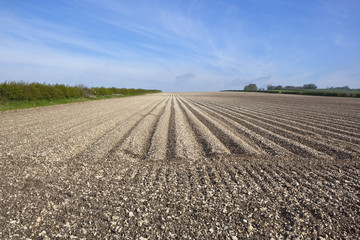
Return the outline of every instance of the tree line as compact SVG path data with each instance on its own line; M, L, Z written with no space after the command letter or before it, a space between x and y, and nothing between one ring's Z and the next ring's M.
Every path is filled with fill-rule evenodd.
M267 90L295 90L312 89L317 89L317 86L315 84L311 83L309 84L305 84L301 87L302 86L288 86L282 87L284 86L278 85L277 86L269 85L267 86Z
M66 85L62 84L54 84L38 83L34 82L32 83L28 83L21 81L18 82L14 81L7 81L0 84L0 98L1 102L14 101L47 100L61 99L72 98L91 97L113 95L133 95L149 93L162 92L159 90L148 90L144 89L124 88L117 88L113 87L109 88L101 87L92 87L90 88L83 85L73 86Z
M286 86L284 87L280 85L275 86L271 85L267 85L267 89L265 90L296 90L313 89L317 89L317 87L315 84L311 83L309 84L305 84L301 87L302 86ZM258 88L256 84L249 84L244 87L244 91L262 91L266 89L258 89ZM343 87L349 89L351 89L347 86ZM338 87L337 89L339 89Z
M350 89L349 86L339 87L332 87L325 89L317 89L316 85L312 83L308 84L304 84L303 86L286 86L284 87L280 85L275 86L271 85L267 85L267 89L260 89L254 84L249 84L245 86L243 91L250 92L259 92L269 93L292 94L307 95L322 96L326 96L349 97L360 97L360 89Z

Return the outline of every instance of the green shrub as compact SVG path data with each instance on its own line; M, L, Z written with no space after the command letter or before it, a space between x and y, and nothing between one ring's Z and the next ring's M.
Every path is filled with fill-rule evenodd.
M258 89L256 84L249 84L244 87L244 91L248 91L253 92L257 91Z
M103 87L89 88L83 85L76 86L72 86L61 84L57 84L53 85L42 83L26 83L21 81L19 82L12 81L10 82L5 82L0 84L0 99L2 102L13 101L22 101L49 100L63 99L76 98L95 96L105 96L117 94L128 95L134 95L139 94L161 92L160 90L129 89L123 88L107 88Z
M311 91L306 91L302 92L303 95L307 95L320 96L325 96L325 92L321 92Z
M332 92L324 92L324 96L340 96L338 94L340 93Z
M0 91L2 100L24 100L24 87L25 83L23 82L17 82L19 83L13 82L4 82L4 83L0 85Z
M281 91L277 90L266 90L262 92L266 93L281 93Z
M280 93L285 94L301 94L301 92L299 91L283 91Z

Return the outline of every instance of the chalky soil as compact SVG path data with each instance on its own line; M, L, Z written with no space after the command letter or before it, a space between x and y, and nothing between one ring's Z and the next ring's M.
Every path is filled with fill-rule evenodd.
M11 111L0 112L0 239L250 239L357 239L360 235L360 103L359 99L276 95L256 93L164 93Z

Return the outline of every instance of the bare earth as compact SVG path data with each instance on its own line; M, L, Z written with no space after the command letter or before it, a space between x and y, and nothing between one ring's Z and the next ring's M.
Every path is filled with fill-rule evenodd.
M233 239L360 239L360 99L276 95L251 93L162 93L151 95L71 104L4 112L0 114L0 239Z

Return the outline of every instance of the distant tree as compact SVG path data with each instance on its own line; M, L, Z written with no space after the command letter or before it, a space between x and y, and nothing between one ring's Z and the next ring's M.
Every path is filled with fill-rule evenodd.
M257 91L258 89L256 85L257 84L250 84L248 85L247 85L244 87L244 91Z
M311 83L312 84L307 84L303 85L303 89L317 89L317 86L315 84Z
M267 90L283 90L284 89L281 85L275 86L271 85L267 85Z
M267 90L275 90L275 86L269 85L267 85Z

